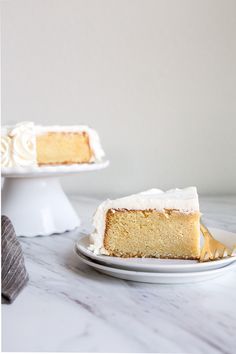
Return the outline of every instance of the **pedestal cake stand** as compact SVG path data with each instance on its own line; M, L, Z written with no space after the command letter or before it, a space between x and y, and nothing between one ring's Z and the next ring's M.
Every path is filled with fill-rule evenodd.
M93 171L103 169L109 165L109 161L105 161L101 163L69 165L33 167L19 167L15 168L7 167L1 169L1 173L4 178L4 182L2 190L2 215L8 216L11 220L14 226L17 236L24 236L29 237L50 235L56 233L62 233L74 229L80 225L80 220L63 190L58 177L70 174L76 174L85 171Z

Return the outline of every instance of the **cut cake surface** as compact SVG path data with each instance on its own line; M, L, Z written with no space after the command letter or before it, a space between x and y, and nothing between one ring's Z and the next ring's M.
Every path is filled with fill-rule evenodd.
M62 164L83 163L87 163L91 161L93 154L89 144L89 135L85 132L80 133L62 132L52 132L36 136L37 156L37 161L39 165L48 164Z
M104 246L110 256L129 257L145 257L168 258L198 259L200 251L199 246L199 213L182 213L175 210L166 210L162 212L154 210L135 210L109 209L106 218L106 226L104 238Z

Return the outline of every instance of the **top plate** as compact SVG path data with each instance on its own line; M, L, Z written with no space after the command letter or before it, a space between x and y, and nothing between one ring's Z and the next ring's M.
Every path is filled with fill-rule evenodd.
M91 171L103 169L109 165L109 161L107 160L101 162L95 163L89 163L65 165L52 165L28 167L1 167L1 173L3 177L11 178L30 177L38 177L55 176L59 176L69 174L74 174L85 171Z
M209 270L213 269L217 269L225 266L231 263L236 261L236 256L229 257L214 261L201 263L195 260L166 259L144 258L127 258L113 257L102 255L97 255L88 249L90 243L89 236L85 236L79 240L76 244L76 249L84 255L97 262L101 264L122 269L131 270L150 272L196 272ZM210 230L216 239L220 241L225 243L227 247L232 248L235 243L236 245L236 234L231 232L214 228L210 228Z

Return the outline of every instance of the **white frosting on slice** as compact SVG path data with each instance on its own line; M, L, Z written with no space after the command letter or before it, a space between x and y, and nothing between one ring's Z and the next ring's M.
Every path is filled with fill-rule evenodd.
M93 223L95 230L91 237L91 244L90 249L97 254L108 254L104 247L103 240L104 242L104 235L106 223L106 214L109 209L143 210L152 209L160 211L164 211L164 209L176 209L184 213L190 213L199 211L199 207L198 196L196 187L190 187L183 189L174 189L164 192L158 189L153 189L137 194L114 200L106 200L98 207L93 219Z
M85 125L63 126L53 125L55 126L36 126L36 133L37 135L44 134L50 132L70 132L74 133L79 132L85 132L88 134L89 138L89 143L94 155L94 156L91 160L92 163L94 160L98 162L102 160L105 155L104 151L102 148L99 136L97 132L93 129Z
M105 155L101 145L99 137L96 131L84 125L70 126L35 126L33 122L24 122L11 126L6 126L1 129L1 165L4 167L29 166L37 166L36 140L36 136L50 132L86 132L89 137L89 143L93 153L93 155L90 162L98 162L102 160Z

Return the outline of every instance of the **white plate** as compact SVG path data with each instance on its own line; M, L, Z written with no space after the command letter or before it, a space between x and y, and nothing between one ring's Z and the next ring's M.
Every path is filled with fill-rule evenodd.
M219 269L210 270L202 272L184 273L185 272L179 273L174 272L172 273L164 273L132 271L105 266L92 261L79 252L76 248L76 253L80 260L86 264L100 272L110 276L118 278L132 281L148 283L171 284L191 283L209 280L225 274L234 268L234 264L228 265Z
M108 160L100 162L76 164L66 165L49 165L41 166L19 167L1 167L1 173L3 177L31 177L29 178L35 177L58 176L69 174L75 174L79 172L87 171L91 171L98 170L106 168L109 164Z
M162 259L148 258L127 258L113 257L102 255L97 255L88 249L89 243L89 236L85 236L76 243L76 247L80 253L102 265L110 266L122 269L150 272L194 272L205 271L214 269L218 269L225 266L230 264L236 261L236 256L224 258L220 260L209 262L200 263L195 260ZM236 234L231 232L225 231L223 230L210 228L210 230L217 240L224 242L231 249L235 243L236 245Z

